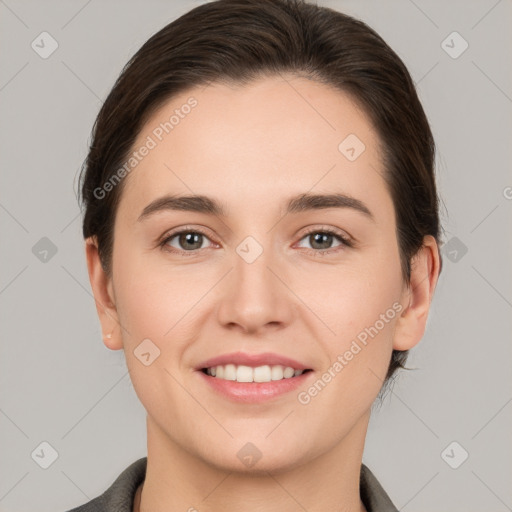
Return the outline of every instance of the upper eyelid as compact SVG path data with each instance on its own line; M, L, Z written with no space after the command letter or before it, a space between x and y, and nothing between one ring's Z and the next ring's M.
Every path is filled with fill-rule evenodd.
M346 238L352 238L347 232L339 228L332 227L323 225L314 226L305 228L301 236L305 236L314 232L321 232L325 231L342 236ZM162 239L175 236L184 232L198 232L207 236L210 229L203 226L184 226L179 228L178 227L176 231L172 230L168 231L162 236Z
M184 233L196 232L208 237L211 238L211 235L208 234L209 230L203 226L199 227L185 226L177 229L173 230L168 231L161 237L161 241L165 241L178 235Z
M298 241L300 242L301 240L310 235L316 233L327 233L333 236L338 239L345 248L355 246L355 241L352 236L345 232L338 229L328 228L329 227L319 228L314 227L309 229L301 235ZM320 253L324 252L335 251L337 247L335 247L322 250L308 249Z
M194 227L194 228L186 226L182 228L179 228L175 231L171 230L171 231L165 233L159 240L158 245L161 246L166 245L170 240L175 238L175 237L184 233L198 233L204 236L210 240L213 244L217 244L207 232L206 228L201 227L201 228ZM195 251L186 251L189 252L197 252Z

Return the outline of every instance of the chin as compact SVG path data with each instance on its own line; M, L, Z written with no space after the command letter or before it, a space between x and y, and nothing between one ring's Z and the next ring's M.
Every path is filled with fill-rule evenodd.
M263 476L269 473L281 473L303 464L309 453L305 448L303 439L297 438L296 442L286 446L280 441L274 442L264 438L260 441L256 435L251 442L247 436L245 442L235 438L228 443L219 444L214 450L211 446L206 453L198 454L205 463L222 471Z

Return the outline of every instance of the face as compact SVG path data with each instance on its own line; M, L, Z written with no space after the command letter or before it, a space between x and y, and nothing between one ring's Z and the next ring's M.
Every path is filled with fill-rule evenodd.
M127 176L114 226L113 277L109 285L120 326L114 333L124 351L134 387L146 411L153 433L209 464L229 470L241 470L241 456L261 454L258 470L275 470L298 465L342 445L354 428L367 422L369 410L382 385L394 346L400 344L400 316L407 306L407 287L402 280L393 203L385 184L377 134L362 111L345 94L301 77L268 77L244 86L214 84L184 92L159 109L141 130L133 149L150 148ZM203 201L164 201L169 197L204 196Z

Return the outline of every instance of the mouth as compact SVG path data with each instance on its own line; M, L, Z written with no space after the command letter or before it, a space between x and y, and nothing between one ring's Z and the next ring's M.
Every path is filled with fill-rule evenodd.
M297 369L290 366L276 365L263 365L254 367L245 365L227 364L223 365L218 365L202 368L201 371L205 374L216 379L228 381L235 381L241 383L267 383L275 381L281 381L287 379L292 379L312 371L311 369Z
M204 384L217 395L235 402L262 404L274 399L290 397L293 391L309 382L315 374L314 369L303 363L282 354L268 352L255 354L239 351L220 355L204 361L195 368L195 374L199 376Z

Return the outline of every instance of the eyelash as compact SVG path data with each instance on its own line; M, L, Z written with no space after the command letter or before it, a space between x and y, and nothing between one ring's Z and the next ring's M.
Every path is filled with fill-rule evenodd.
M307 253L316 256L322 256L327 255L333 253L337 253L347 248L351 248L354 245L351 239L334 229L330 228L312 228L301 235L300 241L309 236L313 234L326 234L331 235L341 243L339 246L327 249L316 249L300 248Z
M321 229L315 228L308 231L302 235L299 241L313 234L325 234L332 235L341 242L341 246L333 248L321 250L309 249L305 249L307 253L312 253L315 255L323 255L342 250L343 246L350 248L354 246L352 240L333 229L329 228ZM166 251L173 253L180 254L184 256L193 256L203 249L198 249L189 251L179 250L176 249L167 245L169 241L179 235L186 233L200 234L209 239L210 238L206 232L199 228L184 228L177 232L171 233L167 236L159 243L159 247Z

